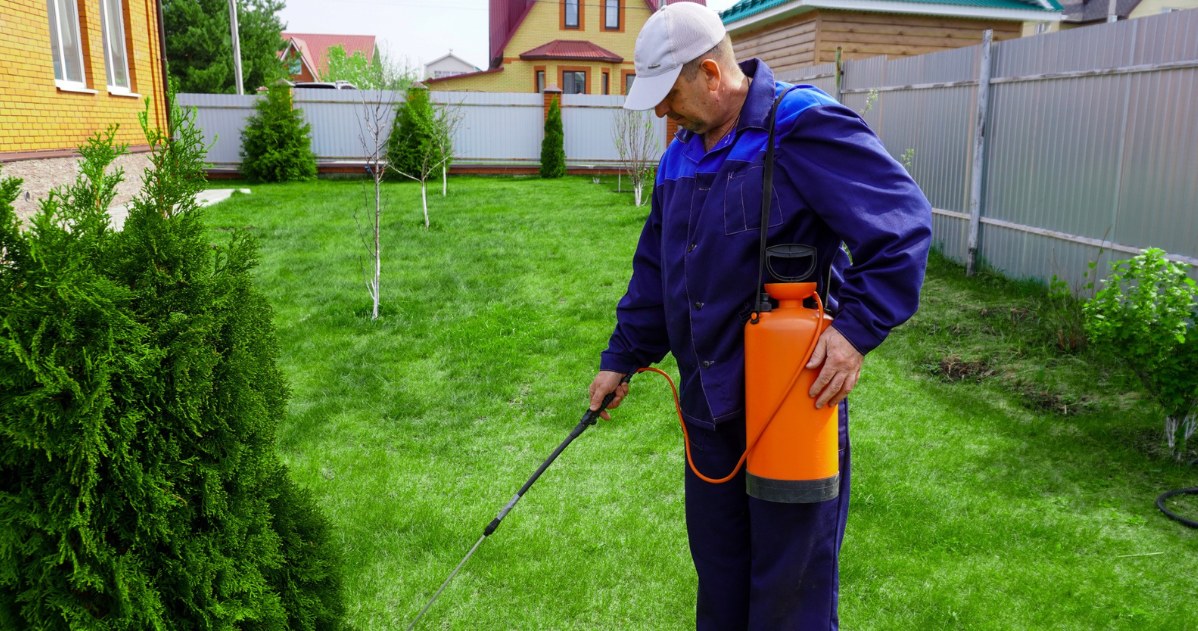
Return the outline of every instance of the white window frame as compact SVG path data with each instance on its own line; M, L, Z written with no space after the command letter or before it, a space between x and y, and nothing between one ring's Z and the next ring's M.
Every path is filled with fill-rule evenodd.
M69 91L95 92L87 88L86 79L86 72L82 49L82 38L77 0L66 0L65 5L72 9L74 20L66 20L59 12L60 0L47 0L49 27L54 30L51 34L53 50L61 68L62 78L55 72L55 83L58 88ZM63 43L63 26L73 29L74 40L76 44L77 59L80 76L77 80L68 76L68 66L66 52Z
M124 13L122 0L100 0L101 22L102 37L105 57L107 89L109 93L128 95L132 93L132 79L129 67L129 51L126 45L126 36L124 24ZM112 39L117 40L120 50L123 54L120 60L114 60L114 51L116 47L109 37L110 27L108 19L114 6L117 18L114 26L116 31ZM120 68L124 69L125 85L114 82L116 71Z

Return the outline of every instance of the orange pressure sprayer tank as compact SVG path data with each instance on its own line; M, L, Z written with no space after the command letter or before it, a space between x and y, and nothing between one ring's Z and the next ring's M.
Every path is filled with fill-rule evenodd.
M837 498L839 486L838 451L838 406L832 405L816 410L814 400L808 393L819 371L804 369L818 336L832 320L821 311L806 307L802 303L816 292L815 282L797 283L770 283L765 285L766 292L780 304L774 309L759 314L759 321L745 325L746 398L746 438L750 450L747 456L747 492L753 497L782 503L812 503Z

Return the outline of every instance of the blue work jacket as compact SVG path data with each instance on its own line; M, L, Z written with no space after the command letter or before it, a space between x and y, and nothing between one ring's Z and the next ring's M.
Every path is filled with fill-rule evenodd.
M617 306L617 323L600 363L600 369L625 373L660 361L669 351L675 355L681 378L681 408L687 421L709 428L744 413L744 325L752 311L758 274L762 190L768 114L776 96L792 86L776 81L766 63L752 58L740 66L753 79L736 128L708 152L701 136L682 129L661 158L652 195L652 206L635 252L628 290ZM879 345L891 329L907 320L917 309L931 235L931 206L903 166L893 159L863 120L855 113L813 86L799 86L784 97L777 110L774 170L768 244L799 243L818 249L819 288L835 318L833 326L864 355Z

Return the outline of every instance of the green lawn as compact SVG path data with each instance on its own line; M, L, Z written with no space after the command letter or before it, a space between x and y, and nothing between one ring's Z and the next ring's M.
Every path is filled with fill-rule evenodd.
M350 618L357 629L405 628L499 510L577 422L586 405L586 390L608 335L646 209L636 207L608 181L454 178L449 198L430 194L431 230L423 229L417 186L388 184L385 193L382 318L372 323L354 212L364 213L371 192L361 180L256 187L208 210L208 223L219 231L246 227L261 239L260 286L275 307L284 371L292 387L290 413L281 426L278 445L298 481L315 492L346 548ZM841 620L845 629L1198 629L1198 533L1162 517L1152 502L1165 489L1194 485L1194 471L1162 456L1156 415L1093 352L1055 353L1050 320L1035 309L1044 302L1037 289L988 277L966 280L958 268L936 260L929 277L922 312L869 358L853 402L854 488L842 563ZM694 579L683 526L681 437L664 380L645 374L613 421L587 431L543 476L431 608L421 628L486 629L684 629L692 626Z

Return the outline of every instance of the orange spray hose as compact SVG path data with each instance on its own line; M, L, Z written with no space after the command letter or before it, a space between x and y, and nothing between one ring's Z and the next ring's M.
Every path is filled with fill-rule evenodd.
M730 473L720 478L712 478L705 475L698 470L693 461L687 427L681 410L677 388L669 374L655 367L640 368L636 372L654 372L665 378L671 389L676 411L684 438L685 453L688 467L699 479L712 484L726 483L736 476L745 463L748 455L755 447L784 403L787 395L794 386L814 351L817 342L826 328L823 303L816 291L813 296L817 305L817 322L815 332L797 368L788 385L783 391L783 397L776 405L760 431L747 444L746 450L742 453L736 465Z

